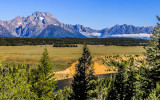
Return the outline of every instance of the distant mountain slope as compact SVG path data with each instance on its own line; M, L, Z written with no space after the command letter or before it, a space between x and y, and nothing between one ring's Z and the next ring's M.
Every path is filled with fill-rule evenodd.
M149 38L149 36L153 27L148 26L146 27L136 27L132 25L126 25L128 24L120 25L116 25L110 28L106 28L101 30L97 30L81 25L75 24L77 25L66 24L59 22L58 19L51 14L46 12L34 12L33 14L27 17L22 17L18 16L15 18L9 21L1 21L0 19L0 25L4 27L10 33L2 33L5 34L7 36L11 34L11 36L20 37L43 37L43 36L50 37L48 36L55 37L78 37L97 38L106 38L115 37L113 38L119 37L124 38L128 37L135 38ZM52 30L53 31L53 28L56 28L52 34L46 32L46 30ZM62 30L58 29L61 27ZM0 31L3 31L1 28ZM49 35L47 36L46 34L47 34ZM48 28L49 25L49 29ZM50 26L51 25L53 26ZM58 27L55 27L56 26ZM64 31L65 30L67 31ZM139 34L141 35L138 35Z
M74 33L76 32L72 33L64 29L59 26L52 25L48 25L37 37L50 38L57 38L72 37L78 37L82 38L86 37L81 34L81 33L78 32Z
M14 37L12 35L6 28L1 25L0 26L0 37Z
M143 34L145 38L145 35L147 36L146 37L150 35L147 35L146 34L151 34L151 29L152 31L153 27L145 27L147 26L140 27L136 27L132 25L129 25L125 24L123 25L116 25L110 28L103 29L102 32L101 30L102 36L103 38L110 37L132 37L136 36L134 37L139 36L135 34Z

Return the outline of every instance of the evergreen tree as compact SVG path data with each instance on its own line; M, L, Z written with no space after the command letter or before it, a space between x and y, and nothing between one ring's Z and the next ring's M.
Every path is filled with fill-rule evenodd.
M94 74L93 64L91 55L90 54L89 50L86 45L87 44L84 44L83 49L82 57L80 59L79 57L79 62L76 66L76 75L75 73L74 78L72 82L72 86L73 92L71 98L75 100L87 100L85 99L89 98L88 91L96 88L95 85L91 85L89 84L91 80L95 80L97 78Z
M155 28L154 26L154 29L153 29L151 37L150 36L151 40L149 41L149 45L145 48L146 50L147 60L149 63L150 67L157 67L155 66L159 65L160 55L160 48L159 50L160 47L159 46L160 32L158 24Z
M150 77L154 83L154 88L156 85L156 81L157 83L160 79L160 24L158 23L157 22L157 26L155 26L152 32L151 39L149 42L149 45L144 49L146 49L146 53L148 64L149 62L149 67L151 68L150 75ZM158 17L157 17L159 21L160 21L160 18Z
M49 58L47 49L45 47L43 54L43 55L41 59L40 64L37 69L33 69L32 71L31 78L32 76L31 86L32 84L31 89L31 90L37 94L39 99L50 99L52 98L53 100L53 91L55 88L55 80L53 79L49 79L55 75L53 73L52 75L53 67L51 65L50 60Z
M109 78L100 79L96 80L90 82L95 82L96 84L96 89L95 90L91 90L90 93L92 97L92 99L94 99L98 100L96 99L101 100L106 100L107 97L108 99L108 90L109 90L112 83L112 79L113 77L112 76Z
M8 67L10 68L7 67L9 66L5 67L7 66L3 67L4 68L0 67L3 69L6 69L4 70L3 71L3 73L7 73L7 74L0 75L0 99L3 100L13 99L14 100L21 100L28 99L26 100L35 99L37 98L37 95L34 93L30 91L30 84L28 84L27 79L27 75L26 77L25 70L23 69L19 69L18 72L14 73L13 72L12 70L12 73L8 73L8 71L9 70L5 70L7 69L13 70L13 68Z
M45 48L43 54L42 53L43 56L41 58L39 70L43 71L42 72L45 76L46 77L53 71L53 67L51 65L50 58L49 57L47 48Z
M126 94L127 90L126 92L127 86L127 82L128 78L127 71L127 67L125 63L123 61L122 63L119 67L118 74L115 81L116 81L115 84L115 86L118 92L118 98L121 100L125 100L126 96L127 92Z
M131 100L131 98L135 95L137 95L134 93L138 92L136 90L137 88L135 87L139 85L137 82L138 78L137 80L137 74L134 68L132 68L136 66L130 66L130 70L128 72L128 78L127 85L128 83L126 97L129 99L127 100ZM133 58L132 57L132 59L133 59Z
M110 89L109 90L108 98L106 99L111 100L127 100L128 96L127 98L128 86L127 82L128 84L128 82L127 63L126 61L122 61L122 63L118 63L118 68L119 66L118 72L115 77L116 78L113 78Z
M147 99L145 100L160 100L160 85L158 84L156 84L156 88L154 90L153 88Z
M55 100L69 100L72 93L72 89L67 87L66 86L63 90L59 90L57 96L56 94Z

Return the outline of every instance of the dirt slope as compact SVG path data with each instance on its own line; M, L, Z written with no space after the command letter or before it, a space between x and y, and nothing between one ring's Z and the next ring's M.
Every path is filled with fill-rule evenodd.
M68 78L72 78L75 73L75 67L78 62L78 61L74 63L70 66L70 67L62 71L57 71L55 74L56 79L59 80L65 79ZM104 65L101 64L95 61L94 62L94 67L96 76L98 74L115 73L113 72L115 71L109 71L110 68L108 66Z

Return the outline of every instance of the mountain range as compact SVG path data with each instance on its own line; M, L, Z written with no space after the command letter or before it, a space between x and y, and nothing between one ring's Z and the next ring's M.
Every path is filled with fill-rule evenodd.
M77 24L75 25L61 23L58 19L51 14L46 12L34 12L33 14L27 17L22 17L18 16L15 18L9 21L1 21L0 19L0 37L20 37L31 38L35 37L48 38L61 38L68 37L87 38L130 38L141 38L146 39L150 37L151 31L154 28L151 26L146 26L138 27L131 25L124 24L122 25L116 25L112 27L103 29L101 30L96 30L89 27L86 27L82 25Z

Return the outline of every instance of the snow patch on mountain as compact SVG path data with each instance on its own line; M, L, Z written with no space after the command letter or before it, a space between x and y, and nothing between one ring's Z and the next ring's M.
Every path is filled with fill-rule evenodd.
M46 16L44 15L46 14L42 13L43 16Z
M43 17L39 17L40 20L42 21L44 18Z
M57 24L53 24L57 26L59 25Z
M16 24L20 25L23 23L20 22Z

